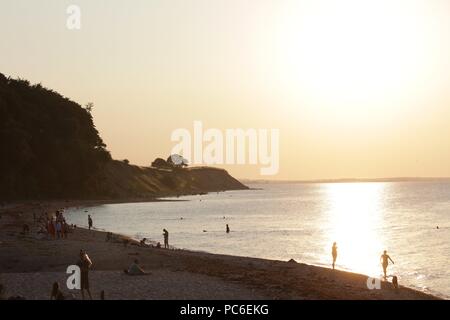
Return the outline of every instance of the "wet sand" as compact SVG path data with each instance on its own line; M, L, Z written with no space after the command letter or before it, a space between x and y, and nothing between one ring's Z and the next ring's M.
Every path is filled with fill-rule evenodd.
M80 248L86 250L93 262L90 278L91 290L94 299L99 299L101 290L104 290L106 299L288 299L437 299L436 297L402 286L396 291L391 284L383 281L379 290L368 290L367 285L367 276L294 262L280 261L220 255L184 250L140 247L133 240L125 247L121 238L114 242L105 242L107 232L77 228L63 240L51 240L39 238L36 233L37 227L33 220L33 211L38 215L46 211L51 212L63 207L95 205L101 203L97 201L71 201L73 202L25 203L0 207L0 283L5 287L4 298L20 295L28 299L49 299L52 283L58 280L65 295L74 299L80 299L82 295L76 290L66 289L66 268L78 261L78 255ZM123 271L135 258L139 259L141 265L150 275L133 277L125 275ZM24 222L30 226L31 232L25 235L21 234Z

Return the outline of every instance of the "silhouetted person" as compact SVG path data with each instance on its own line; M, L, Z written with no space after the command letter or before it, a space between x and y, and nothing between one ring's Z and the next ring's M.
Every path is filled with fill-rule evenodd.
M169 234L167 230L165 229L163 229L164 243L164 248L169 248Z
M336 242L334 242L332 248L332 256L333 260L332 265L333 271L335 268L335 264L337 257L337 246Z
M392 284L394 288L394 289L398 289L398 280L397 276L393 276L392 280Z
M93 226L93 221L90 215L88 215L88 227L90 231Z
M105 300L105 292L103 289L100 294L100 300Z
M89 270L92 265L92 262L87 254L82 250L80 250L80 260L78 263L79 268L80 266L81 274L81 293L83 301L85 297L84 294L84 290L86 290L88 294L90 299L92 300L92 297L90 292L89 283Z
M30 228L29 228L28 224L24 224L22 229L22 233L24 234L28 234L30 232Z
M394 262L387 253L387 252L385 249L383 253L381 256L383 270L384 274L384 278L386 279L387 277L387 268L389 263L389 259L394 265Z
M147 243L146 245L146 240L148 239L144 238L140 241L140 246L144 247L148 247Z
M64 296L60 289L59 290L59 286L58 282L54 282L52 288L50 299L51 300L65 300Z
M226 224L226 233L230 233L230 229L228 224Z

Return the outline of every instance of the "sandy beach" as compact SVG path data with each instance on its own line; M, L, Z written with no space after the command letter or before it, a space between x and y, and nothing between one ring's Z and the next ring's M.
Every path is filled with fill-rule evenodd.
M66 297L80 300L81 294L75 290L68 290L65 285L67 277L66 268L77 262L80 249L86 250L93 262L90 274L91 291L94 299L99 299L101 290L104 290L106 299L241 299L398 299L437 299L436 297L402 286L397 290L393 288L391 283L381 282L381 289L369 290L367 286L367 276L358 274L303 264L299 261L278 261L221 255L184 250L141 247L132 241L125 247L121 238L115 242L105 242L107 232L77 228L63 240L49 240L37 236L37 225L34 221L33 214L39 215L44 211L52 212L57 209L78 206L94 205L99 202L72 202L32 203L7 205L0 208L0 283L4 288L3 298L14 296L21 296L27 299L49 299L52 283L58 280ZM149 275L132 277L124 274L123 270L129 266L136 257ZM21 234L23 224L28 224L31 230L29 234Z

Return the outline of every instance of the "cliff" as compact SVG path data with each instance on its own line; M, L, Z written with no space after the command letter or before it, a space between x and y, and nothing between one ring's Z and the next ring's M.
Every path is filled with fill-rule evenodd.
M58 93L39 84L32 85L26 80L8 78L0 73L0 201L39 199L77 199L116 198L123 199L133 197L146 198L169 195L187 194L246 188L225 171L212 168L173 168L163 169L138 167L112 160L109 152L95 127L91 113L92 105L88 104L85 108Z
M120 161L111 161L105 167L100 179L101 183L98 187L99 193L109 198L117 199L124 198L146 198L168 196L173 196L211 192L230 190L240 190L248 188L230 175L226 170L209 167L198 167L186 168L164 169L149 167L142 167L126 164Z

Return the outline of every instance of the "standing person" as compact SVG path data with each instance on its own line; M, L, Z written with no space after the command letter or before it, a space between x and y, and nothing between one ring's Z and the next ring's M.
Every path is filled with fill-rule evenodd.
M386 250L384 250L384 251L380 258L382 262L382 264L384 275L385 280L387 277L387 268L389 263L388 259L389 260L394 264L394 262L389 255L388 255Z
M68 224L67 224L65 219L63 219L62 224L62 234L64 239L67 239L67 235L69 231L69 227Z
M169 234L167 230L165 229L163 229L164 243L164 248L169 248Z
M336 242L334 242L332 248L332 256L333 260L332 265L333 271L335 268L335 264L337 257L337 246Z
M90 231L93 225L93 221L90 215L88 215L88 226Z
M226 233L230 233L230 229L228 224L226 224Z
M89 270L92 265L92 262L87 254L84 250L80 250L80 260L77 265L80 267L81 273L81 293L83 301L85 298L84 294L84 290L86 290L89 296L90 300L92 300L92 297L90 292L89 283Z
M63 238L62 237L62 224L60 220L58 219L56 222L56 231L57 239Z
M53 219L48 219L47 222L47 227L48 233L53 240L55 237L55 227L53 221Z

